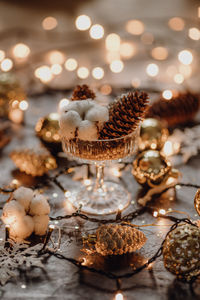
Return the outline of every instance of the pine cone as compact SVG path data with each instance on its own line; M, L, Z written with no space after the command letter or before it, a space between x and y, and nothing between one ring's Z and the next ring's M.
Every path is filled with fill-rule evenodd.
M108 225L103 225L99 227L96 233L97 237L97 240L95 246L97 252L104 256L109 255L120 255L124 254L128 252L133 252L139 249L145 244L146 240L146 236L140 231L132 227L131 227L124 225L116 225L110 224Z
M138 125L141 119L143 119L147 106L148 102L148 95L142 91L141 93L137 92L130 92L127 94L123 94L118 98L115 101L110 107L109 112L109 119L104 125L99 134L100 139L109 139L118 138L126 135L131 133Z
M178 96L174 97L170 100L166 100L162 98L156 101L152 104L147 112L146 117L157 118L167 121L167 122L169 126L173 126L177 124L183 124L187 122L192 120L198 111L200 106L200 95L198 94L193 93L189 92L184 92L186 93L179 93Z
M89 85L79 85L77 86L76 86L74 90L72 95L71 100L79 100L94 99L95 97L95 93L87 86Z
M19 150L15 150L11 152L10 156L13 161L18 168L19 168L21 172L24 172L33 176L41 176L48 172L48 171L56 168L57 166L56 161L53 156L51 156L49 152L45 149L41 148L36 150L25 148L26 149Z

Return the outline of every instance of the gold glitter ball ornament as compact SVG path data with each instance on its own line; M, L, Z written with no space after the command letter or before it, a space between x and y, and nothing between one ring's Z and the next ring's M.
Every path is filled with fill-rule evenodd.
M142 122L141 126L139 142L139 147L140 151L146 150L149 149L157 150L161 150L168 137L168 132L167 128L164 128L162 124L159 120L152 118L147 118Z
M190 224L181 224L176 228L169 233L164 243L163 248L163 257L165 266L171 273L175 274L178 278L183 279L190 281L192 277L200 274L200 228Z
M194 201L194 206L198 214L200 215L200 189L198 189L195 196Z
M24 148L26 149L16 150L12 151L10 155L11 158L15 164L20 170L22 172L24 172L29 175L36 176L42 176L50 170L57 168L56 160L55 159L47 150L43 148L36 149L32 149Z

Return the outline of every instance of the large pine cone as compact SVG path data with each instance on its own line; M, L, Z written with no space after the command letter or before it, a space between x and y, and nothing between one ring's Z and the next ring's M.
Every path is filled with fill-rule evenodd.
M137 92L130 92L126 94L121 95L121 97L117 98L114 102L110 107L109 112L109 119L104 125L99 134L101 139L111 139L118 138L124 136L133 132L143 118L144 117L148 102L148 95L142 91L141 93Z
M200 274L200 249L199 251L200 243L200 228L193 225L187 224L182 224L169 233L167 237L163 246L163 252L164 264L167 269L172 273L177 275L177 277L187 279L185 280L190 281L192 277Z
M189 92L184 92L186 93L180 93L175 97L174 97L170 100L166 100L162 98L154 102L147 112L146 117L151 118L159 118L162 120L168 121L167 122L169 126L173 126L177 124L183 124L187 122L192 120L198 111L200 106L200 95L198 94L193 93Z
M74 90L72 95L71 100L80 100L93 99L95 98L95 94L88 86L88 85L83 84L85 85L80 85L76 86Z
M133 252L139 249L145 244L146 240L146 236L140 231L132 227L124 225L116 225L111 224L107 225L103 225L99 227L96 233L97 237L97 240L95 246L97 252L104 256L109 255L120 255L124 254L128 252Z

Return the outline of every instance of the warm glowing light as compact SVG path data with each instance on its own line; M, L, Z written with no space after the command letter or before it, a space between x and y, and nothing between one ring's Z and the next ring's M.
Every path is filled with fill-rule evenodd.
M107 95L111 94L112 90L111 86L107 84L103 85L100 89L100 90L103 95Z
M192 69L190 65L182 65L182 63L179 67L179 71L184 77L185 78L189 78L190 77L192 73Z
M88 30L90 28L91 24L91 20L89 16L85 15L81 15L77 17L75 23L77 29L83 31Z
M131 81L131 83L134 88L138 88L140 86L141 82L142 81L138 78L133 78Z
M118 207L119 210L123 210L124 206L121 204L119 204Z
M164 209L160 209L159 212L159 214L164 215L166 214L166 210Z
M42 66L38 68L35 71L35 76L41 80L41 81L45 83L51 81L53 77L52 74L51 69L47 66Z
M13 109L18 108L19 104L19 101L18 100L14 100L12 103L12 108L15 108Z
M17 58L24 58L28 57L28 56L30 53L30 48L26 45L22 43L18 43L20 44L16 44L13 49L13 55Z
M24 111L28 109L28 102L25 100L21 101L19 104L19 108Z
M51 70L52 74L57 75L61 74L62 70L62 66L59 64L54 64L51 66Z
M19 181L17 179L13 179L11 183L12 185L17 186L19 185Z
M182 74L178 73L176 75L175 73L174 79L175 83L180 84L182 84L184 80L184 76Z
M116 60L120 60L120 53L117 51L108 51L106 54L106 60L109 64L113 61Z
M152 33L146 32L143 34L142 33L141 40L142 42L147 45L151 45L153 43L154 39L154 37Z
M82 79L86 79L89 75L89 71L88 68L84 67L80 67L79 69L78 67L77 73L78 77Z
M121 57L125 59L129 59L135 55L136 53L136 49L133 43L127 42L123 42L120 47L120 53Z
M71 192L69 191L67 191L63 194L65 194L65 197L70 197L71 196Z
M120 47L120 36L118 34L112 33L107 36L105 41L106 49L110 51L118 51Z
M63 107L69 104L70 101L68 99L64 98L60 100L59 105L59 111L62 110Z
M84 185L89 186L91 184L91 180L89 179L85 179L84 181Z
M198 28L192 27L194 28L190 28L188 32L188 36L192 39L195 40L199 40L200 38L200 30Z
M193 60L193 56L191 52L188 50L183 50L179 52L178 57L179 61L185 65L187 65L191 64Z
M0 50L0 63L5 57L5 52L2 50Z
M104 77L104 70L100 67L95 67L92 71L92 76L96 79L100 80L101 79Z
M157 217L158 216L158 212L156 211L154 211L153 214L154 217Z
M159 72L159 68L156 64L152 63L153 64L149 64L146 69L146 73L150 76L153 77L157 76Z
M163 148L163 151L166 156L171 156L173 153L173 146L171 141L166 141Z
M115 295L115 300L124 300L123 294L119 292Z
M173 95L171 90L164 90L162 94L162 97L167 100L170 100L171 99Z
M172 30L177 31L182 31L184 28L185 24L183 19L178 17L173 17L175 18L171 18L168 23L168 25Z
M142 22L139 20L129 20L126 24L126 28L127 32L128 32L134 35L141 35L144 31L144 26L143 22Z
M111 170L112 175L118 177L122 176L121 175L121 172L116 168L114 166Z
M66 60L65 65L66 70L70 71L74 71L77 67L78 65L77 61L73 58L70 58Z
M115 60L111 62L110 67L111 71L115 73L119 73L123 70L124 66L123 62L120 60Z
M3 59L0 66L1 66L1 70L5 72L7 72L11 70L13 66L13 63L11 59L7 58Z
M164 47L156 47L152 49L151 54L154 59L161 60L165 60L168 56L168 50Z
M63 53L59 51L55 50L48 53L48 59L51 64L63 64L65 59L65 57Z
M43 29L47 30L51 30L57 27L58 24L56 18L49 16L50 17L46 17L42 22L42 25Z
M103 26L99 25L100 24L97 24L93 25L90 29L90 34L91 38L96 39L101 39L104 35L104 30Z

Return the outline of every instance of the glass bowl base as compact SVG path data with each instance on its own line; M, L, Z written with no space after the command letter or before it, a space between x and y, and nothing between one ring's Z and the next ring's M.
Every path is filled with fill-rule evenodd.
M81 209L82 212L94 215L104 215L116 213L118 210L122 210L126 208L129 204L131 199L131 196L125 188L121 185L117 183L108 181L103 183L103 188L96 188L94 183L88 186L82 186L78 189L70 190L70 195L67 200L78 210L82 204Z

